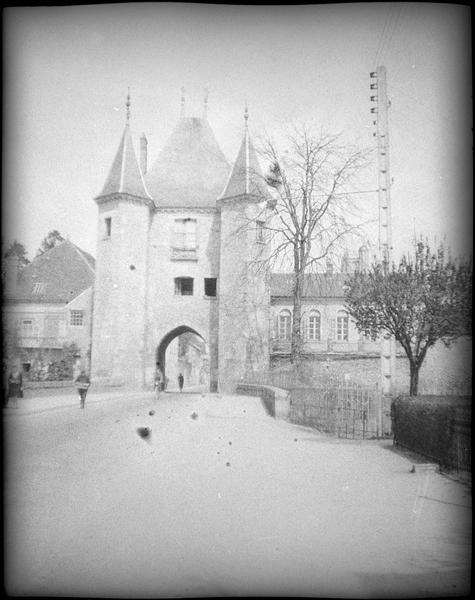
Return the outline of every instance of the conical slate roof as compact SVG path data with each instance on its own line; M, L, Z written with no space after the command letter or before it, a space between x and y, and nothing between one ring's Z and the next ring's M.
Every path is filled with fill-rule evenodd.
M271 196L267 188L258 160L256 152L252 143L246 126L245 132L238 155L225 189L221 196L223 198L229 198L244 195L251 195L261 199L270 200Z
M116 193L124 193L141 198L150 199L137 159L133 146L129 125L127 123L117 152L107 179L103 189L99 197L105 196Z
M175 128L155 162L147 173L145 179L149 191L156 205L167 207L216 207L216 201L225 185L229 170L229 165L216 140L212 130L206 119L190 117L181 117Z

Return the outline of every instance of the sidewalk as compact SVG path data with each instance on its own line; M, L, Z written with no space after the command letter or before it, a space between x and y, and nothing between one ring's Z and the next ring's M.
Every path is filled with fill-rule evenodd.
M36 416L6 419L6 432L16 451L10 453L6 484L8 571L9 594L15 596L140 597L144 598L258 596L373 598L446 597L465 594L470 588L471 491L431 471L411 473L411 462L374 442L332 439L311 429L268 417L258 398L220 394L165 394L163 401L153 402L153 392L112 390L91 395L91 410L80 411L73 395L39 400L42 405L70 407ZM154 433L145 441L136 430L146 426Z
M23 398L17 400L18 408L12 407L12 400L10 399L7 407L3 407L3 415L20 415L37 413L41 413L47 411L78 407L80 403L79 396L76 390L67 389L59 393L57 392L50 395L33 395L36 390L28 390L27 395ZM86 400L86 406L109 400L123 398L127 396L131 398L140 398L149 396L153 396L153 392L145 390L135 390L119 388L102 389L96 390L91 390L88 394Z

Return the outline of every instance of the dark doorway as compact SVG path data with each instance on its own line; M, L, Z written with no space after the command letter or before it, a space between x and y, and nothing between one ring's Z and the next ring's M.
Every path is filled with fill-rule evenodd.
M198 332L187 326L181 326L169 332L161 341L157 348L156 359L160 364L165 380L165 390L174 392L179 390L179 375L183 374L184 380L183 391L200 391L209 390L210 380L210 372L209 349L205 340Z

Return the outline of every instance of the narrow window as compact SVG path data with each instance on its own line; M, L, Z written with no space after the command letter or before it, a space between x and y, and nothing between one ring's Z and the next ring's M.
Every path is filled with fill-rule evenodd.
M285 340L287 341L291 339L291 314L289 310L284 310L280 312L278 320L278 338L281 340Z
M107 238L111 237L111 221L112 221L111 217L106 217L104 221L105 225L105 237Z
M215 297L216 295L216 285L217 281L216 278L205 278L204 280L204 284L205 296L211 297Z
M264 223L265 222L257 220L259 221L256 221L256 240L259 242L264 242Z
M70 326L83 326L84 324L84 311L80 310L71 310L70 313Z
M336 328L336 337L337 341L348 341L348 331L349 319L347 311L338 311L337 315Z
M175 278L175 295L193 295L193 278L181 277L183 278Z
M173 247L180 250L192 250L196 249L196 220L188 218L186 219L175 219Z
M316 341L320 341L321 337L321 320L320 313L314 309L310 314L308 320L307 334L308 340Z
M32 337L33 333L33 321L31 320L23 320L22 323L22 336L25 337Z
M37 337L39 334L39 325L36 320L30 319L26 319L21 321L21 333L22 337Z

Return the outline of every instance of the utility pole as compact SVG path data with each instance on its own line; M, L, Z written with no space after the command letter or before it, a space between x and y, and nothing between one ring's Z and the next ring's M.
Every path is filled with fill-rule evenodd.
M370 87L371 93L370 100L376 104L370 110L376 117L372 124L376 126L376 130L373 134L377 139L378 163L378 193L379 215L379 253L385 274L389 271L392 259L392 235L390 190L391 186L389 154L389 142L388 109L390 105L387 96L386 70L384 66L378 66L375 72L370 73L371 82ZM381 346L381 370L383 394L391 395L393 387L395 374L395 339L384 331Z

